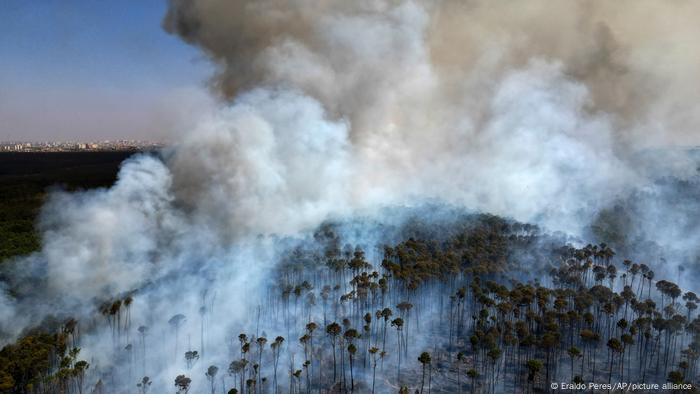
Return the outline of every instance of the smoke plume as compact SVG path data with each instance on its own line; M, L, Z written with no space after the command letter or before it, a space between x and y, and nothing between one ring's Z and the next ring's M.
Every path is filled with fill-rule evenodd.
M349 183L350 204L401 203L418 198L439 198L474 208L540 222L557 229L578 232L580 220L649 174L640 172L634 155L638 150L698 143L696 75L700 60L691 49L698 29L690 17L698 6L692 2L648 3L582 1L568 4L461 1L383 2L173 1L164 21L165 29L200 47L219 68L210 83L226 100L254 87L290 90L317 100L329 119L346 125L347 152L352 156Z

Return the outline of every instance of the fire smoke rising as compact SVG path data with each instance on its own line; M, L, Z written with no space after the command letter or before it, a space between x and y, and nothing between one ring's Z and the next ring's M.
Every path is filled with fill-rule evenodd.
M548 229L588 237L591 220L600 212L637 191L651 197L638 203L645 215L633 219L630 231L679 250L689 250L689 244L657 233L674 226L662 214L673 205L657 198L674 194L672 189L657 189L653 181L662 175L687 180L697 176L696 160L683 148L663 157L663 149L699 144L699 26L693 18L700 11L698 2L619 2L381 1L284 1L172 0L163 22L165 30L202 49L219 70L209 83L218 99L193 129L177 133L174 144L158 157L140 156L123 163L117 183L109 189L53 195L41 214L42 251L4 266L5 290L0 296L0 332L5 343L49 315L91 316L101 299L136 292L132 321L148 322L151 337L168 336L167 319L178 311L189 317L187 331L197 332L199 307L217 302L226 306L211 307L208 342L225 343L231 324L241 328L252 321L249 302L271 270L286 239L304 240L307 232L326 220L378 215L382 208L438 202L540 224ZM99 331L84 338L83 351L99 365L110 365L110 340ZM159 369L155 380L170 381L181 368L168 351L143 361ZM692 198L683 202L684 212L697 216L697 204ZM686 218L685 227L696 231L696 222Z

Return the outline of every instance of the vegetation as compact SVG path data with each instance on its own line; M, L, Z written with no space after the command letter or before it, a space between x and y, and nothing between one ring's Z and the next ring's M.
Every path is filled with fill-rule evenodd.
M125 152L64 152L59 153L0 153L0 263L14 256L25 255L38 250L39 240L34 225L40 209L46 197L48 189L58 185L70 190L109 186L114 182L120 163L133 153Z
M80 352L79 348L69 348L72 333L67 330L71 322L67 322L62 332L54 335L38 332L33 332L20 339L17 343L4 347L0 352L0 392L5 393L40 392L68 392L83 393L85 389L85 375L89 368L87 361L77 359Z
M163 352L182 369L164 383L150 379L161 372L145 361L151 345L148 325L131 324L130 311L139 295L129 294L101 303L100 315L85 322L69 319L29 333L0 351L0 393L100 393L125 388L141 393L160 392L262 393L320 393L452 392L456 393L549 392L550 382L608 382L623 381L699 383L700 327L697 295L664 278L658 278L648 264L624 259L605 243L574 248L567 240L542 233L538 227L488 215L459 215L441 223L410 220L397 228L382 228L385 239L381 245L343 245L342 224L323 224L311 241L290 248L275 269L264 299L251 307L251 316L257 316L257 326L231 332L228 342L213 345L229 350L224 363L204 352L206 328L202 320L199 350L181 342L180 329L189 318L175 310L161 322L170 329L160 343L167 347ZM114 349L124 349L128 357L115 357L111 366L94 365L80 359L81 331L105 329L112 333ZM129 371L127 382L114 381L115 370ZM211 310L202 307L202 317L213 318ZM133 365L140 366L144 373L132 374ZM193 373L199 362L205 373Z

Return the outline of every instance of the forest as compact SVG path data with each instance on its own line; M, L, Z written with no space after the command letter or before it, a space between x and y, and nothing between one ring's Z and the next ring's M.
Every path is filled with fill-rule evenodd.
M286 247L258 300L245 300L249 319L220 327L226 304L237 300L216 299L216 295L202 291L197 314L152 315L150 322L133 320L139 290L98 304L94 316L84 320L55 318L0 351L0 390L4 393L298 393L527 393L550 392L550 382L581 383L651 382L678 385L697 382L700 347L700 320L697 316L698 295L658 276L647 263L625 259L604 243L574 247L568 238L543 232L539 227L490 215L461 213L447 221L422 219L418 214L398 225L373 224L358 231L358 223L324 223L305 242L290 242ZM108 341L107 362L81 358L93 332L101 332L101 341ZM382 242L372 246L349 243L353 232L383 233Z
M135 152L36 152L26 153L0 153L0 263L12 257L28 254L39 248L39 236L35 230L34 225L42 205L50 190L60 188L68 190L77 190L109 186L114 183L120 163Z
M380 0L369 1L173 0L154 2L14 2L0 13L8 45L0 45L0 56L10 91L0 93L0 134L4 139L60 141L146 139L159 141L155 152L41 152L0 154L0 394L495 394L652 392L648 385L663 386L662 392L695 393L700 382L700 177L699 2Z

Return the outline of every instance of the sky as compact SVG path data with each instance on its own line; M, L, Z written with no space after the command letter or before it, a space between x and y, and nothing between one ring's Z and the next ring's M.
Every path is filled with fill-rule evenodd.
M197 50L165 32L160 26L167 5L165 0L123 0L112 2L89 0L1 0L0 5L0 140L51 141L120 139L163 140L185 112L196 107L205 97L207 75L211 74L211 65Z

